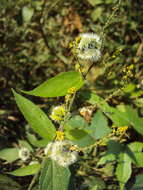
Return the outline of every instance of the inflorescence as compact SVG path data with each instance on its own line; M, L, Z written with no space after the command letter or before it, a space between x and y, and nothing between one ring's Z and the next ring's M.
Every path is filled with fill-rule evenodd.
M65 141L58 141L52 142L48 144L44 151L45 155L46 155L50 158L55 161L60 165L64 167L66 167L72 164L77 161L78 152L76 150L76 146L74 146L72 142L67 140L63 140ZM70 147L75 147L74 149Z
M75 41L71 43L70 42L70 47L72 50L73 54L74 54L78 55L76 56L82 59L89 60L96 62L100 60L101 56L101 50L102 42L101 38L97 34L91 33L84 33L80 35L75 39Z

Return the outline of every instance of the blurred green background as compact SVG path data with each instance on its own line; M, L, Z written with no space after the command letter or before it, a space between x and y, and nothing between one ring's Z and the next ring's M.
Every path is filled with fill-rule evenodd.
M50 0L0 0L0 148L12 146L17 142L17 139L23 138L25 131L24 127L26 123L18 110L10 88L19 89L30 90L49 78L54 76L60 72L74 70L74 59L69 48L69 44L79 33L86 32L94 32L98 34L102 33L102 28L113 11L117 1L113 0L62 0L57 2ZM143 4L142 0L123 0L120 7L106 31L106 37L104 51L105 56L112 56L115 51L122 47L123 51L117 57L111 60L109 64L113 65L110 79L106 76L107 72L103 72L103 67L95 66L90 73L88 78L91 83L92 87L100 91L107 88L111 91L121 85L120 77L122 74L122 66L133 64L135 67L134 72L134 76L130 82L131 88L129 88L128 95L122 99L118 99L117 103L121 101L125 101L131 104L137 99L141 115L143 114L143 101L142 97L143 83L143 12ZM56 105L59 101L58 98L45 100L34 97L32 100L48 111L52 104Z

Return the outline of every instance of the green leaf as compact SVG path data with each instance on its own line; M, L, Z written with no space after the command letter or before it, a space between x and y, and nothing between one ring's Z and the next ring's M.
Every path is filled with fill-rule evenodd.
M93 21L95 21L100 18L101 15L103 10L101 7L96 8L91 14L91 17Z
M8 189L16 190L22 190L22 187L16 182L10 178L6 176L2 175L0 175L0 190L10 190Z
M134 142L127 145L129 146L126 146L130 149L129 150L127 149L128 153L128 154L130 157L133 163L139 165L137 166L143 167L143 151L142 153L143 149L143 143L141 142Z
M91 136L92 136L97 139L98 139L102 138L107 135L111 132L111 130L108 126L107 120L104 116L100 110L98 110L93 117L91 124L89 127L90 132Z
M71 140L80 147L83 147L91 145L95 143L95 139L84 130L78 129L75 129L71 130L65 132L67 138Z
M119 143L113 140L110 140L107 145L108 149L108 152L106 153L111 154L115 154L113 155L117 156L121 153L119 152L122 152L124 148L124 146L123 146Z
M102 0L88 0L89 3L93 6L97 5L102 3Z
M45 147L49 142L49 140L45 139L37 140L37 138L33 135L29 133L28 132L27 137L28 139L31 144L37 147Z
M39 164L34 164L20 168L8 173L9 174L16 176L22 176L33 175L37 173L40 169L41 165Z
M24 24L26 24L30 22L34 12L34 9L30 7L24 6L26 7L23 7L22 11L22 15Z
M130 190L143 190L143 174L139 174L141 175L137 175L136 178L136 182L135 183Z
M8 148L0 150L0 158L1 158L7 161L8 162L12 162L18 159L19 157L18 152L19 154L19 149L17 148Z
M21 91L27 94L36 96L45 97L55 97L62 96L66 95L69 89L73 87L75 87L77 89L81 88L83 84L83 81L80 73L79 72L69 71L71 72L67 72L61 73L54 77L46 81L33 90L31 91Z
M99 165L103 165L109 162L111 162L115 160L116 160L116 158L115 154L109 153L106 154L100 158L100 159L97 164L99 167Z
M29 100L22 96L17 93L13 90L13 93L15 97L16 102L20 110L34 131L40 135L42 137L49 140L53 140L53 139L55 136L56 131L54 126L51 121L50 121L45 113L37 106Z
M73 116L70 120L69 118L69 121L65 124L68 126L65 126L65 130L67 130L77 128L79 129L86 128L88 124L85 122L84 118L78 115Z
M127 152L123 152L121 153L120 154L120 160L119 158L116 170L116 175L120 186L120 190L124 190L124 187L126 183L130 177L132 172L131 163L131 161L129 157L126 153Z
M96 105L112 120L116 126L132 125L135 130L142 135L143 135L143 118L140 118L138 115L137 111L131 107L130 106L126 106L122 105L123 106L118 106L118 109L113 107L109 106L107 102L103 99L94 93L92 93L88 91L82 93L82 95L86 100L92 104Z
M68 168L63 167L59 165L54 161L49 159L46 159L44 164L43 165L40 178L39 185L39 189L42 190L67 190L68 188L69 181L70 177L70 172Z
M143 118L139 117L138 114L137 110L133 108L130 106L120 105L122 106L118 106L119 111L121 111L124 116L129 123L129 124L133 126L133 127L139 134L143 135Z
M102 179L102 178L94 176L89 176L88 178L87 176L87 180L86 178L84 184L88 187L85 189L96 190L101 190L105 189L105 184L103 180Z
M125 116L124 116L122 112L115 108L108 105L108 104L104 99L97 95L93 92L87 91L83 91L81 95L82 95L82 97L90 103L94 105L97 105L102 111L102 112L112 120L116 126L121 126L128 125L129 123L129 122Z
M33 148L32 147L27 141L23 140L19 140L18 142L21 147L26 147L29 151L34 152Z

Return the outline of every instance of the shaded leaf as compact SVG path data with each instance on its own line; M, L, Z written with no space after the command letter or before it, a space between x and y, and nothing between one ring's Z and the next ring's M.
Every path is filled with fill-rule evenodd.
M10 178L6 176L2 175L0 175L0 190L10 190L8 189L17 190L21 190L22 189L20 185L16 182Z
M54 161L49 159L46 159L42 167L42 169L39 184L39 189L42 190L67 190L70 178L70 172L68 168L63 167L59 165Z
M123 151L124 147L119 143L113 140L110 140L107 145L108 149L108 153L111 154L115 154L113 155L118 156L120 153L121 152Z
M100 159L97 164L98 165L103 165L109 162L116 160L116 156L113 154L112 153L110 154L106 153L108 154L106 154L100 158Z
M136 178L136 182L135 183L130 190L142 190L143 188L143 174L139 174L141 175L137 175Z
M87 127L88 124L85 122L84 118L78 115L73 116L70 120L69 118L69 120L66 124L69 126L65 127L65 130L74 129L75 128L79 128L79 129Z
M101 190L105 189L105 184L103 180L102 179L102 178L94 176L92 176L88 177L86 180L85 178L85 182L84 182L87 187L87 189L94 190Z
M108 126L107 120L104 116L100 110L98 110L95 114L93 118L90 126L89 127L90 132L91 136L92 136L97 139L103 138L104 136L108 135L111 131L111 130Z

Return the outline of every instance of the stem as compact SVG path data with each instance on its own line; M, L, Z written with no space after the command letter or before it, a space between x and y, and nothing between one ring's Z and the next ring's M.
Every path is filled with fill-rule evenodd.
M63 0L54 0L54 1L49 8L45 11L47 4L48 1L46 0L44 0L43 8L42 9L39 22L40 26L40 31L44 41L47 48L50 49L48 41L48 35L49 34L45 33L44 28L45 22L48 15L53 8L53 7L57 6L55 5L57 4L61 1ZM45 13L46 11L46 15L45 17ZM54 50L53 53L55 54Z
M27 190L31 190L36 181L37 178L39 174L40 170L34 175L34 176Z
M66 123L69 118L69 113L73 104L75 97L76 93L74 93L69 104L68 106L67 104L67 111L64 118L63 122L60 124L59 131L63 131L64 124Z
M112 19L115 15L121 4L122 0L119 0L117 4L114 8L114 9L112 13L107 20L102 30L102 34L101 37L102 41L102 45L101 49L103 49L103 45L105 40L105 31L106 29L110 24L112 20Z

